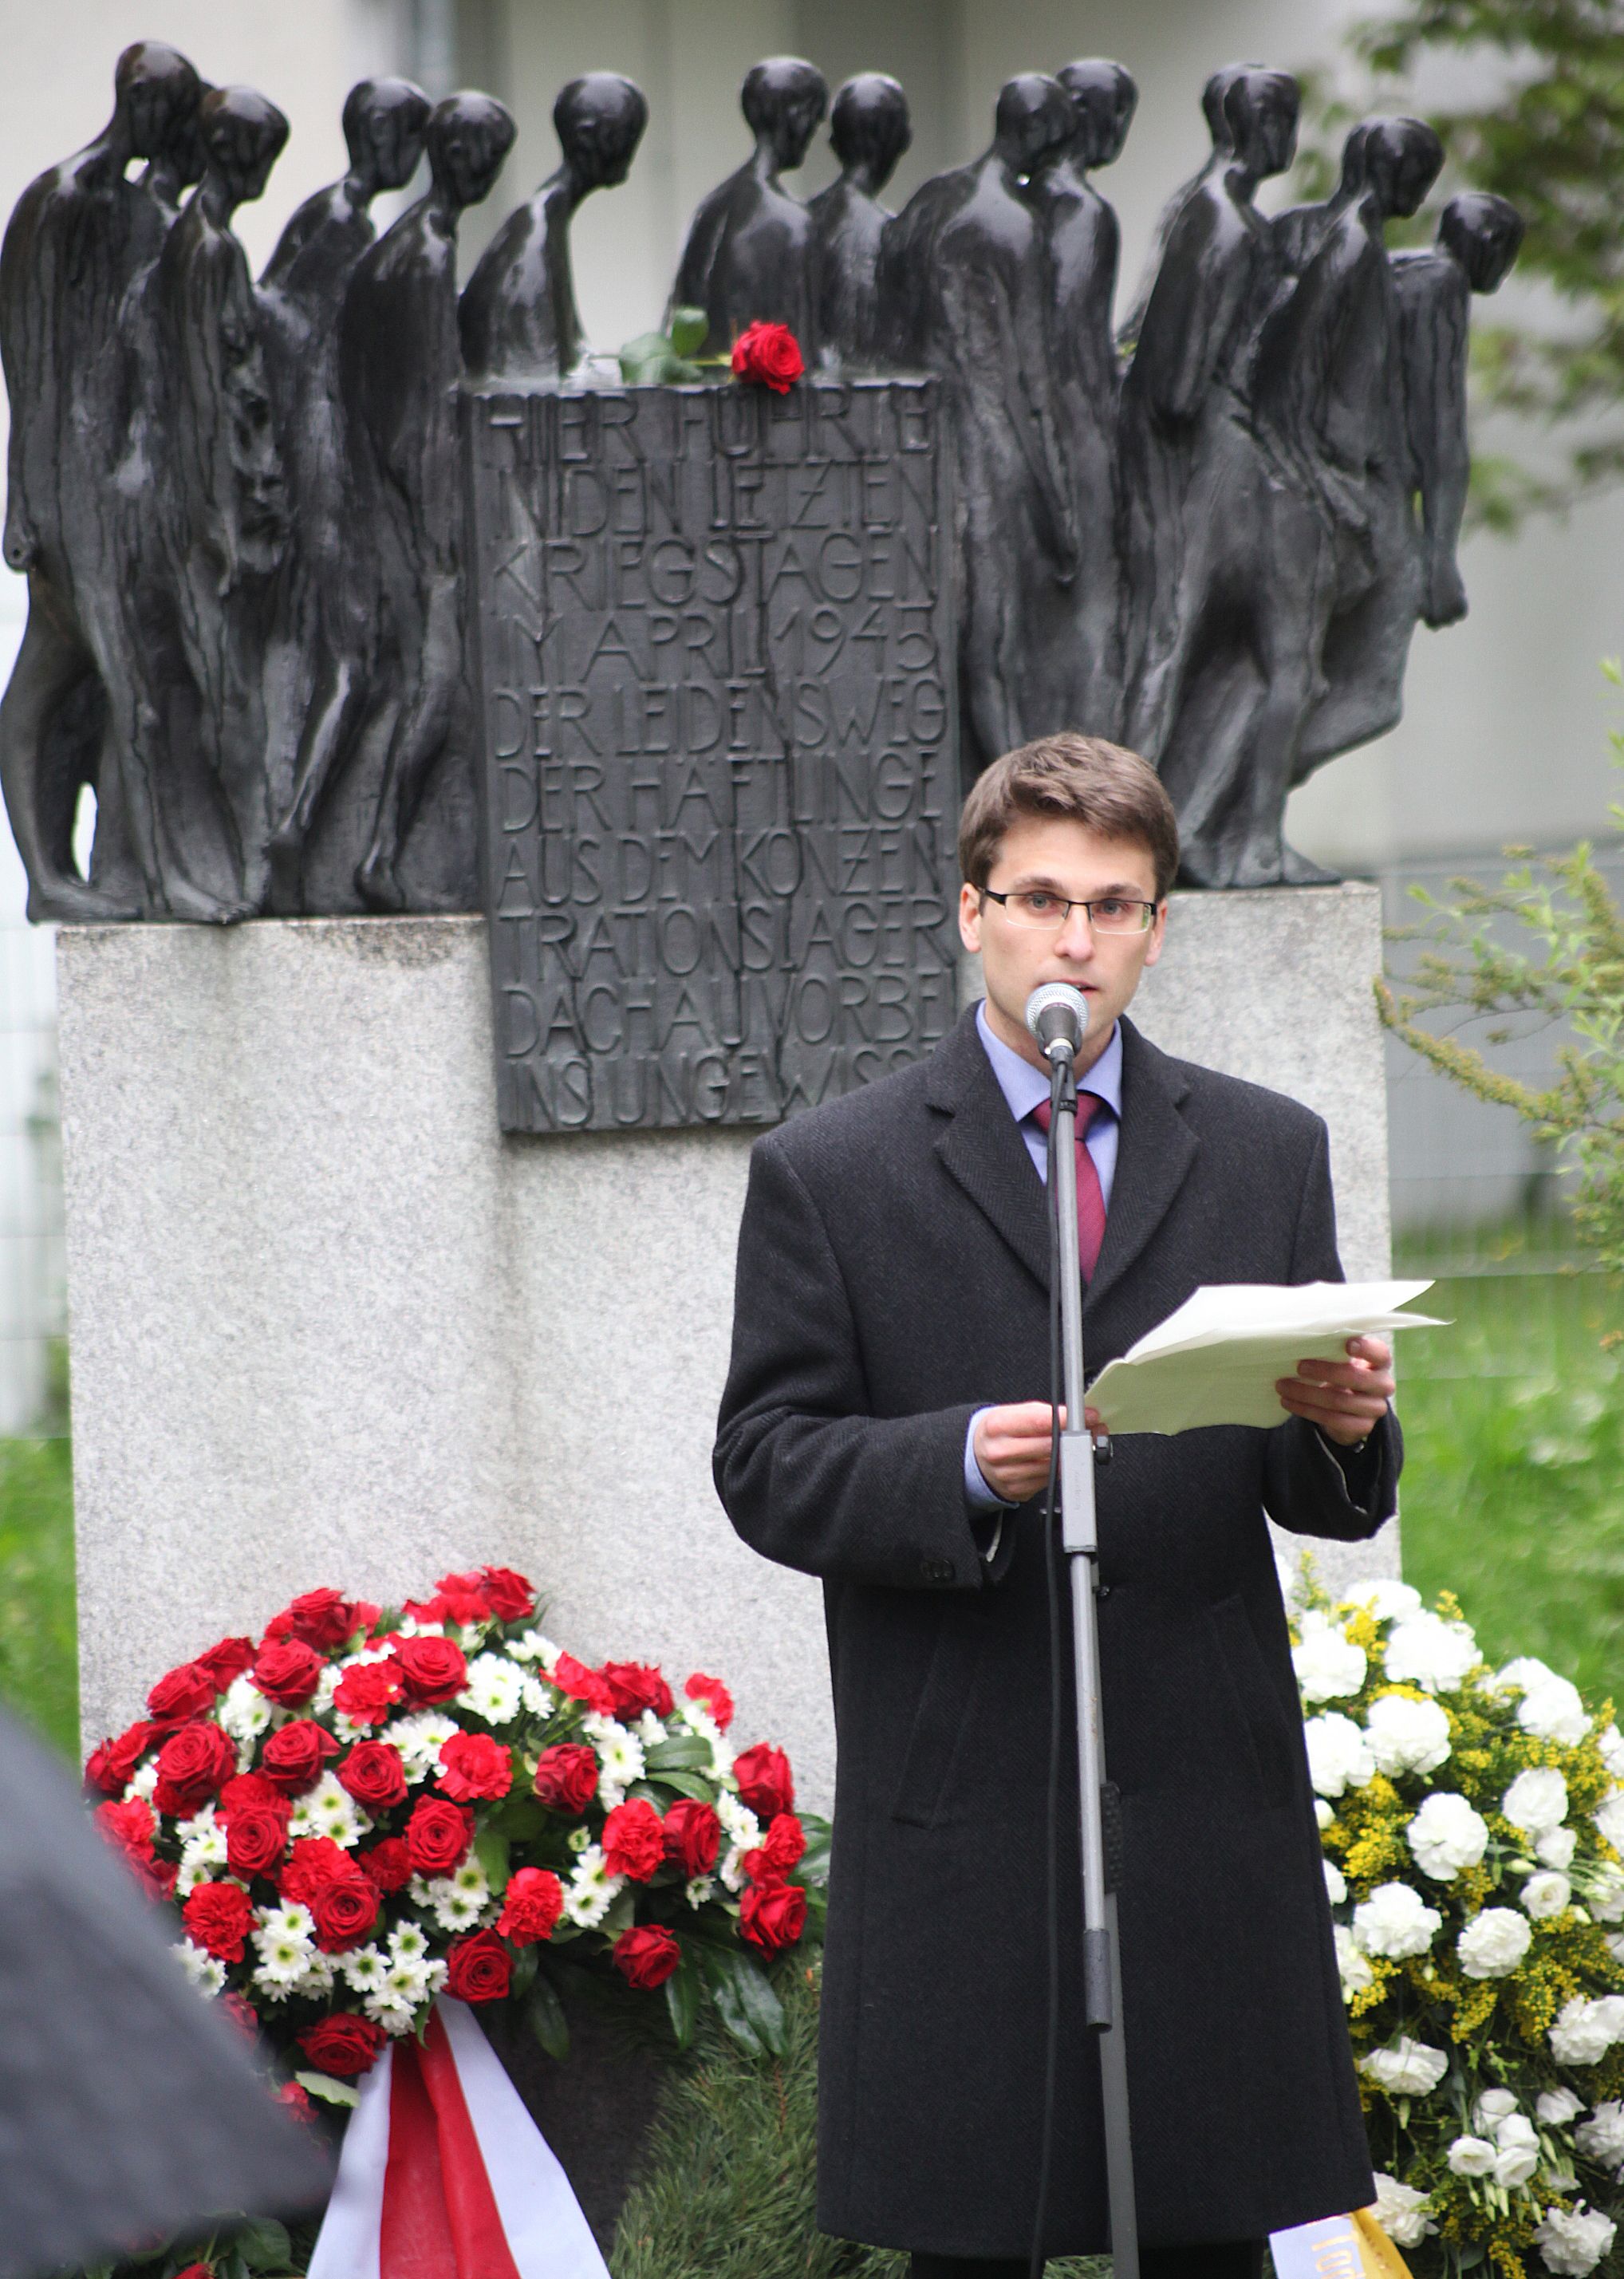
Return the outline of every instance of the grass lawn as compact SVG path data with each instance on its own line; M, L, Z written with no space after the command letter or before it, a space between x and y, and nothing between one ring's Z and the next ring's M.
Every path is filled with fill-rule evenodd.
M74 1569L70 1445L65 1439L0 1440L0 1698L30 1721L51 1742L70 1756L77 1752L77 1667L73 1588Z

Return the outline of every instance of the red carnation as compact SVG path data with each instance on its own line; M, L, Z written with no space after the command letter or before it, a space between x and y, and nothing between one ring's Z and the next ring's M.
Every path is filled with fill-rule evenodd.
M310 1718L294 1720L268 1736L261 1751L260 1769L264 1778L290 1797L301 1795L317 1783L327 1761L338 1753L339 1744L325 1729Z
M735 342L732 356L732 369L737 379L765 385L779 394L786 394L792 383L801 376L805 368L800 346L789 327L778 323L758 321L748 326Z
M550 1871L527 1867L516 1871L507 1885L502 1910L495 1929L517 1948L549 1938L562 1914L564 1891L558 1876Z
M332 1838L302 1838L292 1844L288 1860L279 1878L279 1888L284 1899L310 1907L314 1893L334 1880L346 1878L354 1871L348 1853Z
M789 1761L782 1750L764 1743L755 1745L738 1756L733 1768L741 1799L762 1820L793 1810L794 1792Z
M385 2030L372 2022L353 2013L341 2012L331 2014L301 2030L295 2037L317 2069L338 2077L353 2078L371 2071L386 2041Z
M223 1962L241 1962L245 1942L255 1923L254 1909L246 1891L234 1882L195 1884L183 1906L182 1917L190 1941Z
M377 1922L381 1897L375 1883L351 1861L349 1873L318 1885L307 1902L315 1922L317 1945L326 1953L341 1953L361 1943Z
M124 1790L151 1743L168 1730L165 1724L156 1721L138 1720L117 1738L105 1739L92 1753L86 1765L86 1782L110 1795L118 1795Z
M376 1608L346 1600L341 1593L333 1588L321 1588L298 1596L266 1625L266 1638L280 1640L295 1639L324 1652L344 1643L360 1629L369 1629L378 1615Z
M610 1873L623 1875L636 1882L647 1882L663 1862L665 1848L664 1826L655 1808L643 1799L633 1799L610 1810L605 1822L602 1841L605 1865Z
M409 1849L403 1838L387 1838L355 1855L357 1864L383 1893L388 1894L403 1888L410 1879L412 1870Z
M682 1955L679 1942L670 1931L662 1927L647 1926L625 1930L617 1938L612 1951L613 1963L633 1989L649 1991L664 1983L680 1965Z
M182 2268L176 2275L174 2279L216 2279L216 2267L210 2262L195 2262Z
M390 1660L358 1663L345 1671L340 1678L333 1695L333 1707L354 1725L369 1725L383 1721L402 1697L404 1690L402 1674Z
M720 1823L715 1809L708 1803L684 1799L673 1805L664 1817L664 1840L668 1856L680 1867L685 1876L691 1879L709 1874L715 1866L720 1845Z
M103 1836L134 1864L140 1865L150 1857L156 1819L150 1806L138 1796L125 1801L110 1801L96 1807L91 1816Z
M762 1845L744 1854L743 1863L746 1874L760 1882L785 1876L804 1856L807 1843L801 1822L792 1814L781 1814L774 1817Z
M614 1698L616 1716L629 1720L649 1709L658 1717L669 1716L674 1706L670 1689L657 1667L632 1663L605 1662L601 1672Z
M285 1826L292 1816L293 1802L280 1789L256 1771L234 1776L221 1789L217 1806L217 1815L226 1822L237 1811L247 1808L264 1808L280 1815Z
M224 1692L237 1677L250 1667L255 1656L255 1643L247 1637L227 1637L197 1658L195 1666L209 1675L218 1692Z
M223 1782L235 1770L236 1756L234 1744L221 1728L208 1721L185 1725L166 1738L157 1756L157 1778L152 1799L159 1812L189 1817L218 1793Z
M491 1612L483 1577L479 1572L447 1574L435 1584L435 1591L442 1608L441 1619L448 1618L460 1624L476 1623L488 1619Z
M407 1826L406 1839L412 1868L425 1878L442 1877L452 1874L467 1855L473 1841L474 1820L472 1811L440 1798L420 1798Z
M503 1623L523 1620L534 1611L535 1592L528 1579L513 1570L500 1567L486 1567L481 1570L485 1592L492 1615Z
M807 1894L801 1888L777 1879L747 1885L740 1901L740 1936L768 1953L775 1953L798 1941L804 1929L807 1913Z
M235 1808L226 1822L226 1863L233 1874L247 1878L271 1875L281 1860L287 1844L287 1819L267 1807L249 1805Z
M583 1813L596 1793L600 1776L597 1758L592 1747L583 1744L558 1744L541 1751L533 1778L533 1791L539 1800L550 1808L575 1815Z
M566 1652L561 1654L549 1677L550 1683L560 1692L571 1698L581 1700L596 1714L613 1716L616 1709L614 1692L601 1671L591 1669L574 1656Z
M378 1816L404 1800L408 1790L403 1762L398 1749L387 1741L371 1739L356 1743L338 1769L337 1778L366 1813Z
M170 1670L153 1685L147 1698L147 1706L153 1717L172 1724L207 1714L213 1707L217 1692L210 1672L195 1662L188 1662Z
M504 1998L509 1992L512 1971L512 1956L494 1930L486 1929L453 1942L447 1952L446 1991L451 1996L474 2004Z
M297 2121L308 2124L314 2124L314 2109L308 2093L297 2082L284 2082L277 2091L276 2102L288 2110Z
M270 1640L262 1646L251 1670L253 1683L265 1697L280 1706L297 1708L313 1694L325 1666L323 1657L304 1641L289 1638Z
M407 1699L415 1704L437 1704L449 1700L463 1689L467 1681L467 1664L462 1649L452 1640L439 1635L421 1635L402 1638L395 1646L393 1661L399 1670Z
M440 1791L457 1803L467 1803L476 1799L495 1800L508 1794L512 1780L512 1750L487 1736L458 1732L443 1744L439 1754L443 1774L436 1784Z
M234 1989L229 1989L220 1998L220 2008L248 2038L256 2039L258 2034L259 2014L241 1992Z
M697 1671L689 1677L684 1689L686 1699L703 1702L720 1730L725 1731L732 1723L735 1713L733 1699L724 1682Z

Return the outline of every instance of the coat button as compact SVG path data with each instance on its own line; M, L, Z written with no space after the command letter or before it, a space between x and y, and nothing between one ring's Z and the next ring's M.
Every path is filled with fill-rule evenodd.
M932 1584L944 1584L951 1581L954 1573L951 1562L938 1559L926 1559L922 1564L922 1572L924 1581Z

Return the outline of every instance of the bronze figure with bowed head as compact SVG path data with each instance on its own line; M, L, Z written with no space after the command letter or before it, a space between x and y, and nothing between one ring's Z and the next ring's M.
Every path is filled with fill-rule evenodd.
M741 331L758 319L785 324L794 333L808 365L817 352L814 229L807 207L783 188L780 176L801 166L829 104L826 82L814 65L800 58L782 57L759 62L747 72L741 88L741 107L755 143L751 157L709 195L693 215L670 305L703 309L710 325L701 353L725 355Z
M513 143L516 125L504 107L488 96L464 92L437 104L425 130L432 187L356 265L341 326L340 366L348 448L364 524L376 537L374 596L379 630L369 718L381 713L388 740L369 843L356 872L356 887L370 908L392 911L406 906L398 871L402 848L434 765L446 751L465 694L460 580L460 492L454 392L462 367L457 321L456 234L460 214L488 196Z
M1077 549L1053 395L1048 252L1038 220L1023 184L1069 142L1076 128L1071 100L1055 79L1030 73L1007 82L997 100L994 142L978 159L925 181L885 232L880 265L880 320L891 360L943 375L956 467L963 590L961 595L961 750L967 783L993 758L1052 724L1028 717L1025 695L1033 680L1032 640L1038 601L1076 575Z
M304 200L287 221L261 278L261 285L293 304L313 324L334 319L349 271L376 238L369 208L380 193L402 189L410 180L422 156L424 131L431 105L422 89L405 79L382 78L360 81L349 92L341 119L349 163L344 176Z
M1134 303L1118 329L1118 344L1127 351L1137 342L1155 280L1159 272L1171 232L1189 201L1230 163L1233 153L1232 137L1223 104L1229 88L1244 73L1266 68L1260 62L1227 64L1212 73L1205 83L1200 100L1212 145L1209 154L1195 174L1184 183L1164 204L1159 216Z
M632 82L617 73L594 72L569 82L556 97L552 117L563 157L560 167L500 226L462 293L459 317L463 358L471 377L504 380L559 377L575 371L586 346L575 298L569 234L573 214L588 194L625 182L649 115L645 96Z
M1110 60L1085 59L1067 65L1057 75L1071 103L1075 124L1070 140L1031 173L1026 192L1042 221L1050 262L1055 403L1082 564L1076 580L1047 589L1048 621L1034 625L1032 699L1054 729L1075 726L1114 739L1120 734L1122 631L1115 471L1119 370L1110 325L1121 244L1117 216L1088 178L1093 170L1113 164L1122 152L1137 104L1137 86L1123 66Z
M1272 223L1276 250L1285 271L1298 276L1337 221L1364 194L1367 182L1365 150L1370 121L1360 121L1352 127L1344 142L1338 184L1329 198L1287 208L1275 217Z
M195 112L201 82L176 50L148 41L125 50L115 70L113 117L86 149L39 176L20 196L0 246L0 351L11 407L4 558L29 581L28 622L0 710L0 786L28 882L28 917L38 921L129 917L138 913L131 895L83 881L74 868L71 841L79 789L91 780L106 804L97 652L89 620L116 591L119 572L107 468L119 451L126 400L119 320L130 282L158 254L169 218L149 187L126 179L132 160L158 161Z
M830 141L841 169L838 180L808 202L817 250L819 350L825 364L864 363L875 353L877 272L883 231L892 216L879 197L913 138L908 98L900 82L885 74L873 72L858 74L839 87L831 107Z

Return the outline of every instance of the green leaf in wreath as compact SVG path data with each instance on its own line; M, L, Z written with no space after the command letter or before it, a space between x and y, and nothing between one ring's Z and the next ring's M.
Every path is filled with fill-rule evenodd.
M526 1994L536 1977L540 1961L537 1946L533 1943L520 1950L514 1962L509 1985L509 1994L515 1999Z
M662 1785L679 1796L705 1803L712 1802L714 1785L694 1773L669 1770L661 1771L658 1777Z
M492 1816L489 1825L513 1843L525 1844L532 1841L542 1832L547 1822L547 1813L532 1797L511 1796Z
M701 1988L698 1970L692 1958L686 1954L678 1969L664 1983L665 1999L678 2049L686 2049L692 2040L698 2014Z
M828 1821L816 1815L803 1813L801 1816L806 1840L806 1850L796 1869L797 1879L804 1883L822 1885L827 1879L831 1855L831 1829Z
M637 1897L636 1890L629 1886L618 1893L601 1920L598 1928L605 1937L612 1940L624 1931L633 1927Z
M509 1846L508 1838L488 1826L476 1836L474 1848L476 1857L484 1871L493 1894L499 1895L506 1890L509 1871Z
M243 2227L232 2244L244 2263L254 2271L286 2271L292 2259L291 2241L285 2227L272 2218L255 2218Z
M693 1735L670 1738L650 1748L645 1753L645 1768L651 1774L660 1776L671 1770L695 1770L709 1766L712 1757L711 1744L701 1736Z
M780 2001L758 1964L738 1951L710 1948L704 1952L703 1967L721 2022L734 2039L755 2054L784 2055L785 2048L785 2023Z
M709 328L709 317L703 310L689 306L678 306L670 311L669 327L670 344L677 357L685 359L695 357L703 344Z
M546 2054L561 2063L569 2057L570 2036L567 2021L555 1990L545 1976L538 1973L524 2005L525 2018L534 2037Z
M352 2107L359 2104L359 2091L351 2084L339 2081L329 2076L317 2072L302 2070L295 2073L294 2078L310 2095L335 2105Z

